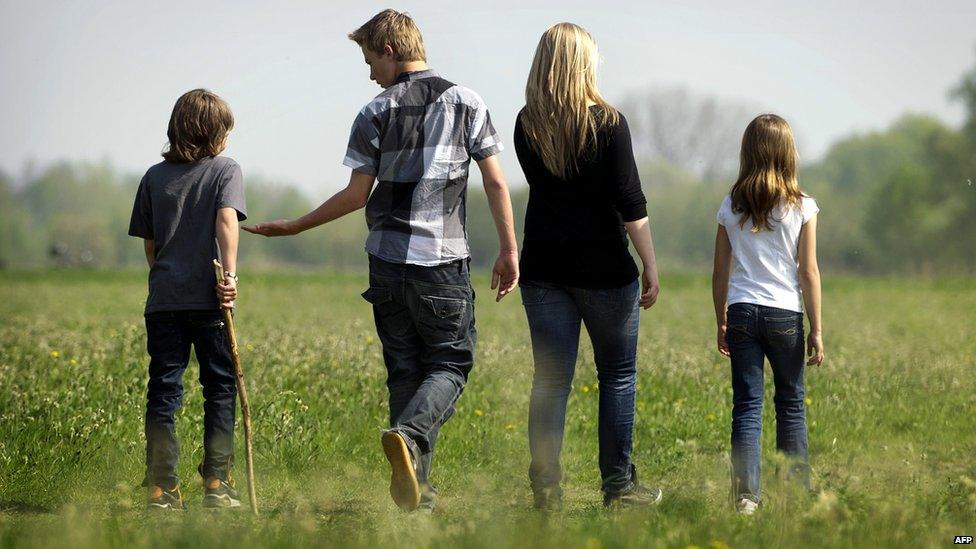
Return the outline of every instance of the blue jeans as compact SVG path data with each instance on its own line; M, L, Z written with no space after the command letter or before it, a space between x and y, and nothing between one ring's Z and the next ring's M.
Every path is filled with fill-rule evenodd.
M145 317L150 358L145 427L147 445L145 485L153 484L169 489L177 484L176 468L179 456L179 447L175 432L175 415L182 404L183 389L182 378L188 364L192 345L200 367L199 381L203 387L204 403L204 457L200 472L205 477L216 477L227 481L234 458L234 432L237 391L232 357L221 311L216 310L152 312Z
M566 409L577 358L581 323L585 324L593 346L599 384L599 460L603 491L614 495L631 487L632 473L631 454L636 385L636 354L639 319L639 287L636 281L625 287L613 289L583 289L546 283L523 281L520 286L531 335L535 370L529 408L530 480L534 490L558 486L561 479L560 455L564 431Z
M471 286L467 260L460 260L449 264L431 267L392 263L370 256L370 287L361 295L372 304L377 333L382 344L389 394L390 427L403 435L412 452L418 457L417 470L418 481L426 494L433 490L429 483L434 449L440 427L454 414L454 404L461 394L472 366L476 340L474 313L474 292Z
M792 458L791 474L797 477L809 489L808 460L807 454L808 444L804 397L804 330L802 313L776 308L744 303L729 305L727 312L727 341L731 354L731 373L733 392L732 431L732 491L734 499L747 498L760 502L760 445L764 388L764 357L768 358L774 378L774 400L776 416L777 449Z

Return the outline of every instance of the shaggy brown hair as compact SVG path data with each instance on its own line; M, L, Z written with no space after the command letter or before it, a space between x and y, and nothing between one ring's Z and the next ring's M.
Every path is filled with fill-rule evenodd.
M168 161L178 163L194 162L203 158L217 156L224 148L228 133L233 129L234 121L233 115L227 103L217 95L205 89L196 89L183 94L177 101L173 109L169 123L167 134L169 142L167 150L161 154Z

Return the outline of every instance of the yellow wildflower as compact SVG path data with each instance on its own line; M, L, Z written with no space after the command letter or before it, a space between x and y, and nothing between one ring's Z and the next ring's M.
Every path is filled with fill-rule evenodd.
M805 404L808 406L812 405L813 402L811 398L810 397L806 397L804 400Z
M484 412L480 409L475 409L474 414L478 417L482 417L484 414Z
M55 350L50 352L50 357L53 359L58 359L60 355L58 351Z

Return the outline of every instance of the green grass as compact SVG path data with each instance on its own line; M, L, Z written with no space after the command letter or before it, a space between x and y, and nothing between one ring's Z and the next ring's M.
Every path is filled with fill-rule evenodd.
M476 278L479 341L476 365L455 416L442 431L433 479L443 493L438 514L428 517L398 513L387 496L387 469L378 442L386 417L385 374L368 304L357 295L366 287L365 275L271 274L244 277L237 323L254 415L258 491L263 515L254 520L245 512L214 515L200 509L201 490L193 469L201 456L202 400L193 363L185 379L187 392L177 425L183 447L180 472L191 508L186 514L149 514L143 510L143 418L147 360L141 310L146 291L143 273L0 273L0 546L319 546L332 545L395 546L708 547L737 546L945 546L956 536L976 533L976 435L973 427L976 284L973 280L828 279L825 289L826 366L807 371L810 447L816 494L800 494L781 478L771 406L767 406L763 433L765 510L752 520L729 512L728 447L731 393L727 363L715 350L708 279L697 275L665 276L659 305L642 315L634 459L646 480L665 487L665 499L658 508L609 513L601 507L596 440L597 395L591 348L585 337L569 407L564 454L566 509L548 516L533 512L527 478L526 415L532 368L527 326L517 295L494 304L484 277ZM243 452L239 450L238 477L243 473Z

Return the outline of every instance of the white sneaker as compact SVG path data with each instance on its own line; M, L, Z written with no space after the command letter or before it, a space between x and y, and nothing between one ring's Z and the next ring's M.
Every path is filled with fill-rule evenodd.
M741 498L736 505L736 509L737 513L744 515L752 515L756 512L758 508L758 504L754 501L750 499L746 498Z

